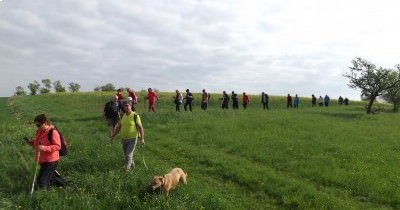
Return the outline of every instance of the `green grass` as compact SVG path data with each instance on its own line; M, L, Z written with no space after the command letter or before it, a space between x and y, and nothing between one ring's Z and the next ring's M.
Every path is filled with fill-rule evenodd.
M141 151L137 149L134 156L137 167L129 174L122 170L123 160L121 146L118 141L109 145L107 127L101 116L103 107L112 93L53 94L8 98L0 98L0 164L0 209L200 209L400 209L400 145L398 141L400 115L387 112L371 115L365 114L364 102L355 102L348 106L337 106L334 101L331 107L310 107L310 98L303 98L300 110L286 109L284 97L271 97L270 110L264 111L258 103L258 96L252 96L252 103L248 110L232 110L224 111L219 108L219 95L212 95L209 111L201 111L199 103L200 94L195 94L194 113L175 113L172 101L173 93L161 93L156 113L147 113L141 95L137 108L144 124L146 144L144 154L149 170L145 169L141 160ZM73 182L65 189L54 188L49 191L37 191L32 198L29 193L34 171L33 150L23 143L22 136L33 136L35 128L31 121L38 113L46 113L65 135L70 147L70 154L62 159L59 168L65 178ZM178 166L189 173L187 186L179 185L168 198L159 193L148 193L148 186L153 175L161 175Z

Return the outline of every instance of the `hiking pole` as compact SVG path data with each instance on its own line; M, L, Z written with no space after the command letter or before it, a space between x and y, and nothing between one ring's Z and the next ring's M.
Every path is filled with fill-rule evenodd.
M38 148L38 155L36 165L34 176L33 183L32 181L31 193L30 193L32 197L33 194L35 185L37 172L40 158L40 151Z
M148 169L148 168L144 158L144 146L143 145L141 146L142 160L144 165L146 169L147 171Z

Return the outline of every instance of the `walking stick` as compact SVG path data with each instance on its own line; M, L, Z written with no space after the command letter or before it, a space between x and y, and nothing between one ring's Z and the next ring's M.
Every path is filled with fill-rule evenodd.
M143 145L141 146L142 160L144 165L146 169L147 171L148 169L148 168L144 158L144 146Z
M30 193L32 197L33 194L35 185L37 172L40 158L40 151L38 148L38 154L36 166L34 176L33 183L32 181L31 193Z

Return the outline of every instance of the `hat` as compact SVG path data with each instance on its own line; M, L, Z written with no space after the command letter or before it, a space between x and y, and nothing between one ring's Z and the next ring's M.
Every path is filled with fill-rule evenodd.
M128 101L132 101L132 97L128 97L128 99L127 97Z
M131 105L129 101L124 101L122 104L123 106L130 105Z

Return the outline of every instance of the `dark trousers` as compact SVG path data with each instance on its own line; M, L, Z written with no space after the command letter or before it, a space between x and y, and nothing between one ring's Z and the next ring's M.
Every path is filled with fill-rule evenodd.
M205 110L208 108L208 104L206 102L202 102L201 107L204 111Z
M181 102L176 102L176 111L178 111L179 113L180 109Z
M269 109L268 102L263 102L263 109Z
M54 161L56 162L52 162L44 163L40 164L40 168L39 173L37 179L37 186L40 188L47 189L50 185L59 187L60 186L64 187L65 185L65 181L56 170L57 164L58 166L58 161Z
M191 102L186 101L184 105L184 110L187 111L187 107L189 104L189 110L192 111L192 102L190 101Z
M238 102L234 101L236 102L233 102L232 107L233 105L233 109L239 109L239 107Z

